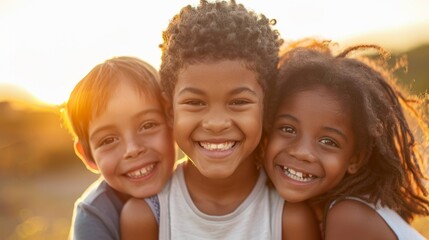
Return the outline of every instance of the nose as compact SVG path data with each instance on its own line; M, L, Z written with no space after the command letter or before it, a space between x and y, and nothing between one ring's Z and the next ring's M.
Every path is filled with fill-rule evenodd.
M141 140L136 137L130 137L125 139L125 149L124 158L127 159L133 159L144 153L147 149L146 147Z
M214 111L210 111L210 113L205 116L202 123L202 127L206 130L211 132L216 133L222 132L228 129L232 126L232 122L231 118L228 113L227 113L220 111L212 110Z
M312 142L308 139L307 139L302 138L297 141L296 142L291 144L289 148L289 154L299 161L313 162L317 159L314 151Z

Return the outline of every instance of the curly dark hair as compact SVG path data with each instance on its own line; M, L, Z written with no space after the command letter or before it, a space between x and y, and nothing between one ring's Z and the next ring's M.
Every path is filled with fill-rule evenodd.
M360 197L372 203L380 202L384 206L391 208L409 222L417 215L429 215L429 207L428 190L425 185L428 178L425 173L422 145L427 148L427 138L423 138L422 142L416 141L406 117L409 112L414 124L427 122L423 114L419 114L418 105L422 103L421 99L409 95L399 86L392 70L387 64L387 58L375 58L363 55L352 57L348 55L362 49L375 49L379 53L389 53L378 45L359 45L348 48L337 55L333 53L332 43L315 40L304 47L295 46L281 56L277 85L270 110L269 116L273 116L279 105L287 95L298 90L306 89L321 85L333 90L351 111L352 126L357 140L356 151L362 151L367 154L358 172L352 175L347 174L336 187L316 200L328 202L350 196ZM427 125L423 124L420 126L421 134L428 134Z
M189 5L181 9L180 13L174 16L167 28L163 33L163 42L160 46L162 53L160 71L161 82L163 90L171 101L179 71L191 64L202 62L214 62L222 60L243 60L248 68L258 73L258 80L265 91L276 75L279 49L282 42L277 31L271 28L275 24L275 20L271 21L263 15L246 9L242 4L236 4L235 0L227 1L218 1L210 3L205 0L201 0L199 5L195 7Z

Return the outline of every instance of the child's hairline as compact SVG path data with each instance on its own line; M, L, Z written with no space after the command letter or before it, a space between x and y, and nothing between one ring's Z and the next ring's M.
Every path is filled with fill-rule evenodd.
M247 70L251 71L256 74L256 80L261 87L263 91L264 99L269 90L268 85L271 83L269 79L263 79L263 74L254 66L258 63L246 58L240 57L235 58L207 58L201 59L195 58L187 60L187 61L179 66L176 71L173 79L165 80L161 79L161 83L165 81L169 81L173 80L173 89L165 89L163 85L161 84L162 92L167 96L168 100L172 102L176 84L177 84L179 76L181 72L186 70L189 66L193 65L208 64L214 64L226 61L236 61L243 65Z
M117 58L112 58L95 66L74 88L64 109L64 118L66 126L73 137L75 141L83 143L85 151L91 156L93 162L92 154L89 148L90 143L89 136L89 130L91 122L96 117L106 110L108 103L114 95L118 85L122 83L118 79L126 79L125 83L134 86L134 90L142 97L147 96L156 99L162 107L162 99L161 88L159 82L159 76L157 72L153 70L153 67L140 59L132 58L139 63L139 66L144 72L143 76L139 71L128 71L128 69L121 68L109 76L105 75L100 77L99 75L105 65L111 67L116 63L111 63ZM92 84L95 82L105 86L104 92L95 96L91 96L89 104L92 106L82 110L81 106L86 102L80 97L85 95L85 91L91 91L97 88ZM100 100L99 98L102 94L106 95L105 101ZM70 100L72 100L72 104L70 107ZM128 62L129 65L133 64Z

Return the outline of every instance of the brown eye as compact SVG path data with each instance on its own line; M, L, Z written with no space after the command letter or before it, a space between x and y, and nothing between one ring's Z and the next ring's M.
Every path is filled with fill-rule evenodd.
M323 138L325 139L321 139L320 141L322 144L330 146L339 148L339 146L334 140L327 138Z
M240 99L239 100L235 100L231 102L231 105L244 105L249 103L249 101Z
M151 129L157 126L158 126L158 124L154 122L150 122L143 124L140 129L140 131L143 131Z
M289 126L282 126L280 129L281 131L287 133L294 134L296 133L295 129Z
M116 138L114 137L108 137L104 139L100 142L99 146L102 146L112 144L114 141L115 143Z
M189 100L184 103L188 105L199 106L204 106L205 104L203 101L199 100Z

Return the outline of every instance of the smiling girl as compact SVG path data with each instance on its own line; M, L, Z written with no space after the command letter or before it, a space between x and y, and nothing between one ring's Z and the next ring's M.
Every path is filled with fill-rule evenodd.
M297 47L285 53L282 57L272 112L272 118L265 162L266 171L281 196L288 202L310 201L316 211L324 215L324 239L425 239L409 225L414 216L420 215L425 216L429 215L429 203L422 158L416 141L404 114L405 110L412 109L412 120L423 123L423 116L410 106L397 87L388 71L367 60L347 57L354 50L371 47L377 50L383 50L377 46L358 46L349 48L337 55L333 55L329 44L315 41L308 47Z

